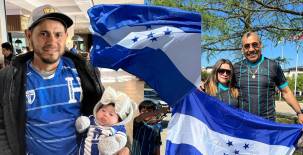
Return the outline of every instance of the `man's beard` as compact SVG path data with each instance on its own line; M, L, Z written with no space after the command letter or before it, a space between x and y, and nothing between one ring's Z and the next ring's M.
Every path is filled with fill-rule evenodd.
M57 63L61 56L63 55L64 51L62 52L60 52L60 48L58 49L59 53L58 57L54 58L51 56L47 57L47 59L44 55L43 57L43 52L46 47L42 47L42 50L36 50L34 45L32 41L32 44L34 49L33 51L36 56L39 57L42 62L46 64L53 64Z
M48 64L54 64L59 60L59 56L58 58L53 60L49 59L46 59L42 57L39 58L41 59L43 63Z

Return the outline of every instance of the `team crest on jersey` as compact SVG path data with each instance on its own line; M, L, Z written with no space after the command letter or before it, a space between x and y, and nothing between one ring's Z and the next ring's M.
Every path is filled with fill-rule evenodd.
M67 77L64 79L68 82L67 83L69 94L69 101L67 102L72 103L76 103L78 102L75 95L76 93L80 93L80 102L82 99L82 91L81 86L77 87L75 87L73 86L73 82L74 78L72 77ZM77 81L80 85L80 80L78 76L77 79Z
M34 102L36 95L34 90L27 90L26 93L27 104L32 104Z

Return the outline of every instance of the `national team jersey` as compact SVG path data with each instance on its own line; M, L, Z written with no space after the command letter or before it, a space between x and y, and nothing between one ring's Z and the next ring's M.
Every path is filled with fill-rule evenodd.
M89 118L90 120L90 126L87 132L84 136L81 142L79 151L79 155L99 155L100 153L98 148L98 144L101 143L102 143L102 139L104 139L103 134L102 136L102 131L104 128L108 128L109 127L104 127L96 124L95 119L95 117L91 115ZM115 134L119 134L125 136L125 139L127 139L125 126L123 125L115 125L111 127L115 130L114 136ZM117 143L112 143L115 144Z
M76 154L78 147L76 137L75 120L80 114L80 104L82 92L79 76L71 59L64 57L62 57L54 74L44 78L31 64L31 60L27 62L26 83L26 114L27 116L25 132L26 140L26 150L28 155L59 155L63 154L65 155Z
M260 60L253 64L247 61L248 60L243 60L239 62L234 65L235 73L237 84L240 90L240 108L252 113L263 117L268 119L275 120L275 89L276 85L279 89L285 88L288 84L286 79L281 68L278 63L265 57L261 56Z
M232 96L229 88L225 86L220 83L219 83L217 87L218 89L218 93L217 91L216 97L223 102L227 103L228 104L238 108L239 107L239 103L238 98L235 98Z

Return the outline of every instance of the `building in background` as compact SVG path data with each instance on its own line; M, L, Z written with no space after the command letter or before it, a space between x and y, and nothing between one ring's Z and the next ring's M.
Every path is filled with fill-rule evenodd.
M295 78L293 77L295 77L296 69L297 68L293 67L291 68L285 69L283 70L285 77ZM298 66L297 71L298 71L298 75L303 74L303 66Z
M144 0L0 0L0 14L7 18L0 18L0 29L2 33L7 34L7 36L3 35L0 36L0 41L3 42L10 41L14 47L16 54L23 52L29 46L24 34L24 31L27 27L30 14L33 9L42 5L50 4L56 7L74 20L74 24L72 27L68 29L69 36L67 42L67 48L70 49L75 42L77 45L77 49L79 49L82 55L86 56L89 51L92 44L92 36L89 30L89 19L87 14L87 10L91 7L95 5L102 4L144 4ZM4 63L3 62L3 57L0 50L0 64Z

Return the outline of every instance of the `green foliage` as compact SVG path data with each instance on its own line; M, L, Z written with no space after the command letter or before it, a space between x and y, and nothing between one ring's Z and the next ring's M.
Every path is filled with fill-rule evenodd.
M298 74L297 81L297 91L303 91L303 74ZM290 88L293 92L295 84L295 77L293 76L294 77L289 77L287 78L288 82L288 84Z
M206 81L208 77L210 74L205 71L202 71L201 74L201 81Z
M176 7L183 9L200 12L202 20L202 52L206 52L210 55L215 52L226 51L235 51L240 50L241 40L241 36L248 31L257 31L261 38L262 39L267 39L272 40L276 46L279 41L288 39L295 34L301 33L303 30L303 0L251 0L247 1L239 0L151 0L152 4Z

